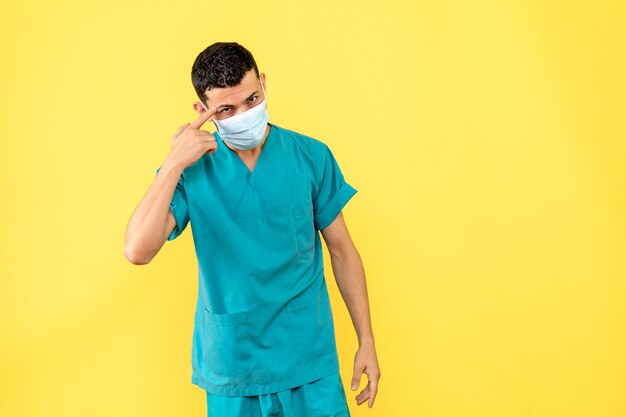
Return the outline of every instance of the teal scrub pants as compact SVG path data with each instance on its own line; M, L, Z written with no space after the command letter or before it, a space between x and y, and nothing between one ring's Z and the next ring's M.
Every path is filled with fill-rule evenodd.
M325 377L297 387L277 392L252 396L232 396L218 395L207 392L207 407L208 417L351 417L346 398L340 374L336 372Z

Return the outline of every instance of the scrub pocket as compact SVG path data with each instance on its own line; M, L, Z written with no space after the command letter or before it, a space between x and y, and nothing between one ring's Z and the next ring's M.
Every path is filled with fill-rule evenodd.
M332 315L329 298L322 293L314 292L316 293L301 296L291 300L286 306L286 310L290 328L294 340L297 346L299 354L305 359L311 361L316 361L321 357L336 352L336 345Z
M311 203L293 208L292 212L298 251L302 255L308 255L315 247L315 235L316 231L314 223L313 211L313 207Z
M236 379L244 377L251 372L254 365L250 335L248 315L247 311L232 313L215 314L204 308L204 322L206 338L204 356L209 372L224 377Z

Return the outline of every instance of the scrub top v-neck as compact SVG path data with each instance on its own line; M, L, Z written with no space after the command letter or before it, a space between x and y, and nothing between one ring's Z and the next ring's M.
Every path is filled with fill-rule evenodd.
M295 387L339 371L332 312L324 275L323 256L319 231L328 226L357 191L346 182L330 149L324 142L268 122L270 129L252 172L235 152L227 147L216 131L217 152L204 155L181 174L170 205L177 224L167 240L174 240L190 223L198 262L198 291L192 340L192 382L211 393L223 395L259 395Z

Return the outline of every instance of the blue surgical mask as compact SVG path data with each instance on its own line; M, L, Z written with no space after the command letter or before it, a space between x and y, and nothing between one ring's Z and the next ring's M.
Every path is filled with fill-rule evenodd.
M264 94L264 98L261 103L241 113L223 120L218 120L211 118L217 127L220 137L239 150L245 150L253 148L259 145L262 141L269 118L266 107L266 100L265 91L261 83ZM207 108L201 103L205 109Z

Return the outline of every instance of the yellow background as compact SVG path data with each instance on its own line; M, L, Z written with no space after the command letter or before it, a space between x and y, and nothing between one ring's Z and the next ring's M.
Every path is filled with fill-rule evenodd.
M356 404L349 386L357 339L326 259L342 372L352 416L492 417L614 417L626 415L626 250L626 82L626 8L622 1L342 1L134 2L114 0L105 2L66 1L0 2L1 67L0 118L2 130L1 170L0 416L206 416L205 392L191 384L191 334L197 284L197 267L190 229L165 247L148 266L133 266L123 257L124 226L169 150L171 135L177 127L195 118L190 70L197 53L215 41L237 41L249 49L266 75L270 121L329 143L348 181L360 191L345 209L346 221L364 261L382 380L373 410Z

